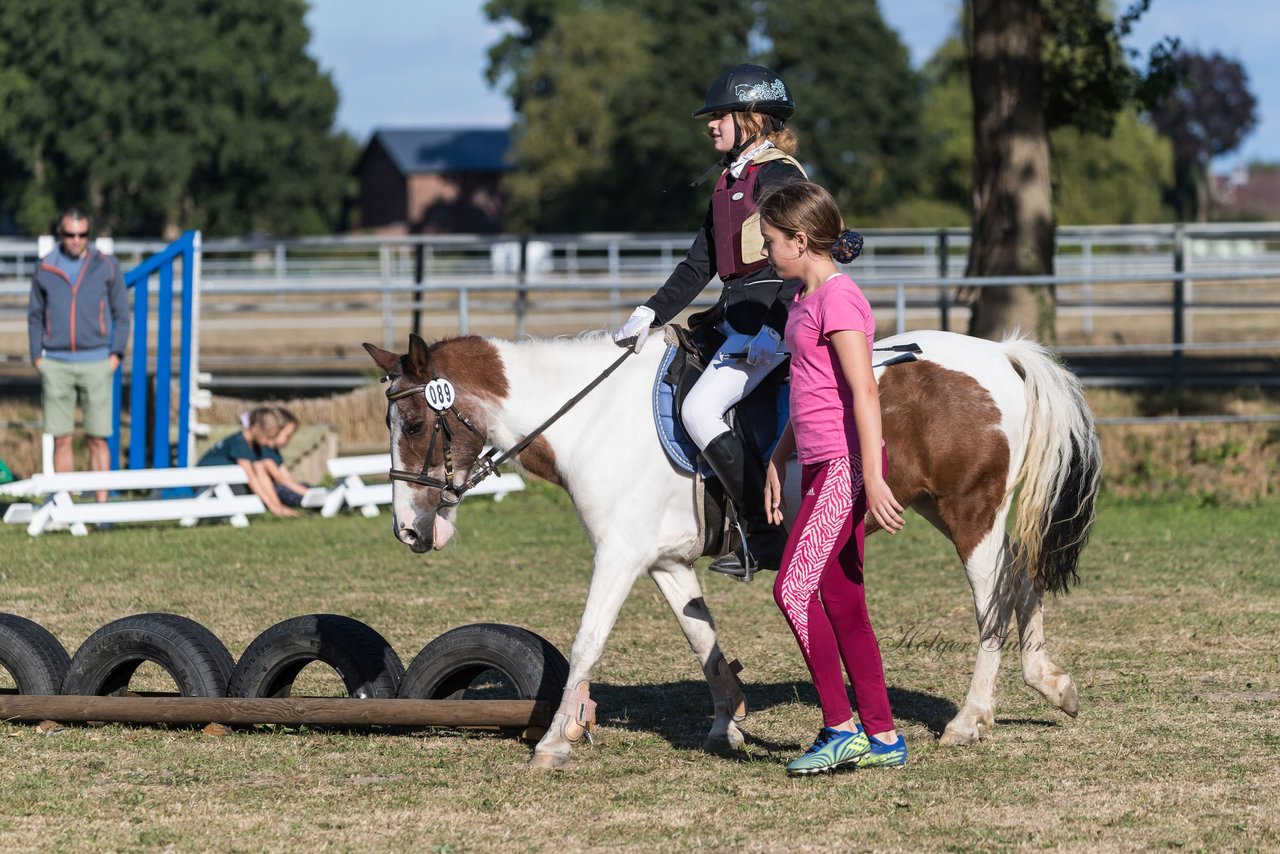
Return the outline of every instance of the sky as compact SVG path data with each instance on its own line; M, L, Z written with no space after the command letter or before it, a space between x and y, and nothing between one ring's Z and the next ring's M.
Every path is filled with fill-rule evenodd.
M514 117L507 98L486 82L487 48L501 37L502 29L484 18L482 0L311 0L307 21L313 34L311 53L334 80L340 95L337 124L364 144L375 129L395 127L505 127ZM1219 52L1242 63L1257 102L1258 124L1236 152L1217 159L1213 168L1219 172L1255 160L1280 162L1280 3L1270 0L1225 0L1210 5L1203 0L1154 0L1127 43L1144 54L1164 35L1177 36L1186 48L1203 53ZM913 64L919 68L948 37L962 0L880 0L881 13L910 49Z

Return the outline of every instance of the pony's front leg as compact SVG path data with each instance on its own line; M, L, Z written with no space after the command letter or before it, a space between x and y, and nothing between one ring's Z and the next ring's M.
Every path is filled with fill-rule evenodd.
M1001 651L1007 636L1014 592L1010 583L1003 580L1009 569L1010 555L1003 525L998 524L982 540L966 562L966 571L973 595L979 631L979 643L970 688L963 707L947 725L941 738L941 743L955 745L974 744L991 733L994 726L994 687L1001 659Z
M707 680L713 698L714 722L702 748L709 752L718 753L741 749L745 739L738 725L746 718L746 698L735 668L725 657L718 644L715 626L692 567L680 561L662 561L651 570L651 575L668 602Z
M580 627L571 648L569 678L560 704L547 731L537 744L529 763L532 768L556 769L564 766L568 761L573 744L581 739L594 722L594 704L589 701L589 685L592 672L601 655L606 640L613 627L620 609L637 577L652 563L653 555L641 555L631 548L610 548L602 545L597 548L592 579Z
M1025 577L1020 578L1015 608L1017 617L1023 678L1026 684L1040 693L1053 705L1071 717L1076 717L1078 710L1078 694L1072 678L1050 659L1045 648L1043 624L1042 597L1030 580Z

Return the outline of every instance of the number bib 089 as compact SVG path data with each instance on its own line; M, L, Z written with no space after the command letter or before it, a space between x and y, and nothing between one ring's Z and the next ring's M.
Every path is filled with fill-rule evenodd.
M451 383L445 379L435 379L425 384L424 393L429 406L433 409L440 412L446 411L453 405L455 398L455 392Z

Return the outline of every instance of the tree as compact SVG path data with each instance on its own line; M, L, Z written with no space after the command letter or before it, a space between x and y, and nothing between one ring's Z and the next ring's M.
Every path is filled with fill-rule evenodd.
M1163 201L1163 194L1173 179L1171 145L1148 123L1144 122L1131 104L1112 119L1109 135L1068 125L1049 131L1054 222L1065 225L1157 222L1172 218ZM945 42L922 69L927 86L924 115L925 131L929 144L923 198L894 213L894 225L962 225L968 223L973 156L973 114L965 47L959 35Z
M702 133L705 120L689 118L702 103L709 84L727 67L745 61L765 63L778 70L795 92L801 161L835 194L845 210L865 215L884 209L918 181L919 82L896 35L886 27L873 0L826 4L811 0L765 0L751 4L690 3L685 0L655 0L642 4L613 0L492 0L485 7L490 19L510 25L509 33L490 49L489 80L504 81L518 115L515 149L518 168L505 183L514 205L514 227L550 231L570 228L691 230L705 212L707 190L688 186L716 160ZM858 50L849 48L850 32L860 33Z
M654 39L647 21L631 10L588 8L567 11L559 15L529 59L526 77L518 82L517 100L525 106L516 126L514 157L521 166L504 181L510 199L506 209L507 227L516 230L532 230L540 223L553 223L559 229L597 230L624 213L613 209L615 198L581 194L580 188L613 184L614 152L623 142L628 117L619 109L650 72L650 52ZM630 34L628 39L614 41L611 35L621 28Z
M974 115L973 221L966 276L1051 275L1053 260L1053 225L1048 137L1045 123L1040 39L1043 24L1038 4L1018 0L969 0L972 17L970 76ZM997 338L1013 328L1033 331L1042 339L1052 335L1052 307L1047 289L1020 286L983 288L974 299L969 334Z
M925 87L923 113L925 148L924 167L919 200L913 200L915 206L934 211L937 218L933 222L925 221L921 225L970 225L972 213L973 146L973 109L969 75L968 52L959 22L954 33L923 66L922 75Z
M1174 181L1172 145L1150 125L1142 121L1136 108L1130 104L1115 117L1111 134L1106 136L1067 126L1050 133L1055 220L1062 225L1095 225L1162 222L1172 219L1172 211L1164 202L1165 191Z
M349 170L355 154L353 141L331 132L338 97L332 83L305 53L309 35L302 20L307 8L302 0L264 4L242 0L121 0L108 4L86 0L8 0L0 9L0 165L6 180L5 204L20 227L31 233L45 230L58 209L72 203L86 204L101 230L115 233L170 234L191 226L226 235L255 229L287 234L330 230L340 226L353 189Z
M828 189L846 214L864 223L916 191L922 180L922 81L911 67L909 52L896 33L886 25L875 0L845 0L839 3L815 0L775 0L764 5L763 30L773 45L765 60L791 85L798 108L793 123L801 140L800 157L813 179ZM857 33L856 48L850 43L850 33Z
M1159 130L1173 141L1176 180L1172 199L1182 219L1207 220L1209 209L1208 175L1211 158L1234 151L1257 124L1256 101L1248 86L1247 74L1240 63L1216 53L1207 55L1191 52L1178 52L1173 60L1179 76L1177 86L1151 110L1151 116Z
M351 169L359 153L354 139L331 131L339 99L331 80L305 51L311 36L303 20L307 9L304 0L264 3L253 0L206 0L206 14L213 43L218 46L212 78L203 82L217 113L207 132L212 147L206 150L195 176L195 201L203 207L212 229L224 233L262 232L292 234L325 233L340 229L356 187Z
M708 85L724 67L745 60L751 19L729 4L689 3L685 0L654 0L641 6L617 0L489 0L484 9L491 20L507 24L513 30L490 49L489 80L504 81L517 113L515 152L519 168L509 176L504 188L519 200L515 227L546 232L571 229L691 231L705 210L705 193L693 190L689 184L715 160L692 114L701 104ZM608 140L608 168L600 168L596 159L582 168L556 160L597 149Z
M1150 0L1139 0L1115 20L1098 0L966 0L966 28L974 118L973 224L967 276L1032 276L1053 274L1053 215L1048 132L1052 126L1070 125L1110 134L1117 110L1133 99L1149 101L1169 79L1170 52L1177 45L1167 40L1152 50L1145 76L1131 68L1119 41L1149 6ZM996 338L1018 328L1050 341L1054 336L1053 290L1045 287L1015 286L979 289L974 300L969 334Z

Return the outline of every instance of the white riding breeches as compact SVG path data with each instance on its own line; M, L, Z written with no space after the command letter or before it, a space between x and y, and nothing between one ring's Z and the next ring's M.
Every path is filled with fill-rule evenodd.
M682 421L688 435L700 449L704 449L717 436L729 431L730 427L725 420L725 413L749 394L778 365L779 355L768 365L749 366L744 355L754 336L735 332L722 325L721 330L730 333L687 396L682 407ZM741 357L734 358L724 355L742 353ZM786 348L782 343L780 353Z

